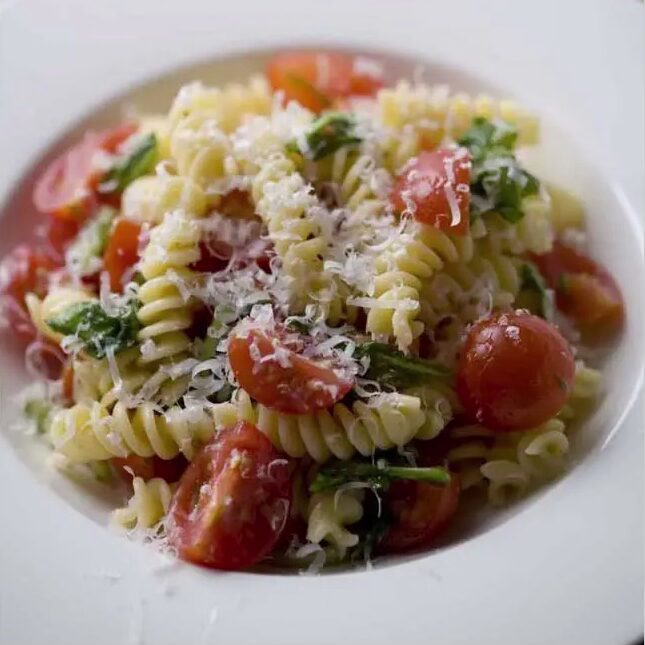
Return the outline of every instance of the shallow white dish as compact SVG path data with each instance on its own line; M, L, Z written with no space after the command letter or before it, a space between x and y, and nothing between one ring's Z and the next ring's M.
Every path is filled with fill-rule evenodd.
M594 255L609 266L624 290L629 318L627 329L605 367L607 395L575 444L580 462L564 479L475 531L470 538L435 553L383 565L375 570L314 577L216 573L162 559L155 552L111 534L103 526L106 508L61 476L38 465L42 457L29 441L11 432L10 395L29 379L6 343L0 347L0 483L4 513L0 531L0 644L6 644L225 643L267 644L408 642L526 644L628 644L642 632L643 496L641 411L643 346L642 276L643 66L643 7L635 2L509 3L505 1L369 5L353 0L323 7L294 2L243 2L227 8L192 0L167 7L156 1L88 3L81 0L51 3L31 1L0 9L0 197L4 223L0 254L27 235L36 218L29 214L29 195L9 194L49 144L90 114L95 124L115 117L117 108L102 103L171 70L200 60L183 77L219 81L244 76L261 58L234 58L235 64L207 64L233 52L291 44L337 43L368 51L402 52L427 63L426 77L470 90L485 89L515 96L544 116L544 142L535 164L546 178L557 179L585 197ZM178 80L152 85L128 97L139 106L163 108ZM412 68L409 60L399 59L402 70Z

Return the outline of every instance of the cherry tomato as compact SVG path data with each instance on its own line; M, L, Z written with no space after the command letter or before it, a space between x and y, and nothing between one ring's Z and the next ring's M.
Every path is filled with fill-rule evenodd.
M164 460L157 456L149 457L143 457L133 454L124 458L116 457L112 458L111 463L115 468L118 475L126 482L131 482L133 477L139 477L147 481L154 478L161 478L169 482L174 482L178 481L188 466L188 461L181 455L169 460Z
M33 200L37 210L65 220L70 220L82 223L92 212L99 201L95 189L100 180L101 173L94 168L93 161L96 152L101 149L112 154L117 150L121 143L137 130L134 124L124 124L110 130L98 133L87 131L82 140L67 150L49 164L36 183L33 195Z
M397 178L390 199L395 209L400 212L408 209L413 211L415 219L444 231L464 235L469 231L470 179L471 160L468 151L464 148L449 149L444 148L432 151L424 151L407 163ZM460 218L455 218L449 201L454 197Z
M466 412L471 419L497 431L511 431L536 427L556 414L567 400L572 386L575 370L574 358L567 342L555 327L537 316L518 312L491 316L475 324L468 333L460 358L457 379L457 393Z
M123 218L118 218L115 222L103 256L104 267L108 272L110 279L110 287L112 292L121 292L124 286L123 282L127 271L139 260L139 238L141 231L141 225L137 222Z
M70 244L76 237L80 229L80 223L74 220L62 219L51 215L47 217L44 235L47 241L48 250L53 258L63 264L65 252Z
M290 476L290 464L254 425L242 421L236 425L219 431L190 464L181 479L170 506L168 528L168 539L181 558L207 567L230 570L245 569L259 562L272 551L279 540L289 515L292 491Z
M312 358L299 355L305 347L299 341L297 334L287 334L285 329L277 328L267 332L258 327L243 323L242 331L234 330L229 341L228 355L231 368L239 384L254 399L267 407L291 414L305 414L328 408L350 391L354 383L354 378L346 369L333 365L329 360Z
M71 406L74 401L74 373L73 362L68 358L63 367L61 377L61 386L63 399L66 405Z
M624 322L625 310L621 291L614 279L604 267L577 250L556 240L551 253L532 256L550 287L555 290L557 306L562 312L571 317L581 330L602 336L616 332Z
M378 551L382 553L401 553L412 549L429 546L441 532L445 530L456 513L459 501L460 487L458 477L452 474L450 483L445 486L436 486L425 482L406 480L399 480L392 482L385 496L384 503L386 510L394 520L379 544Z
M274 91L284 91L285 101L294 100L315 112L331 107L334 100L355 94L372 95L383 85L377 74L372 74L370 70L361 70L360 60L346 54L320 51L295 51L278 54L269 61L267 68L267 76Z
M36 335L36 330L27 312L25 301L26 294L31 292L43 298L47 291L49 279L49 273L58 266L54 260L41 250L34 249L26 245L22 245L15 248L9 255L5 257L0 265L0 296L3 312L7 319L10 327L22 341L28 342L34 339Z

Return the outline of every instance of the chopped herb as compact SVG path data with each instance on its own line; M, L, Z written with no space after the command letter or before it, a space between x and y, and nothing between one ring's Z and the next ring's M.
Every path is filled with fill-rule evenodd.
M410 480L423 481L442 486L450 484L450 475L448 471L439 467L416 467L388 465L384 460L379 460L376 464L355 461L332 463L324 466L319 470L309 488L312 493L336 489L346 484L357 482L367 483L373 489L379 491L386 490L392 480Z
M369 367L365 376L384 385L400 389L438 380L448 380L452 374L450 370L440 363L426 359L409 357L385 343L373 342L367 342L357 346L353 358L360 359L367 356L370 360Z
M521 289L530 292L538 296L533 307L530 303L527 307L531 312L536 314L549 321L553 320L554 314L554 308L552 292L548 289L544 278L535 264L527 261L523 263L520 270L521 284Z
M154 133L150 133L141 138L136 147L132 152L121 158L106 172L99 186L99 193L117 193L121 192L136 179L152 171L157 160L157 140Z
M104 206L98 212L96 216L86 223L70 247L66 255L68 263L72 266L77 274L81 276L91 275L101 269L100 258L104 252L111 227L117 211L109 206Z
M49 428L51 411L53 407L50 401L43 398L28 399L23 406L24 414L35 422L37 432L43 434L47 432Z
M124 306L114 315L108 314L97 301L87 301L71 305L65 309L58 315L46 321L53 330L66 335L76 336L82 343L86 352L95 358L104 358L108 349L112 349L115 353L132 346L136 343L137 333L140 327L137 315L137 306L134 302Z
M297 142L288 142L286 151L297 152L315 161L325 158L345 146L354 146L361 142L361 138L355 134L356 121L352 115L340 112L328 112L314 121L304 135L307 143L307 150L300 150Z
M492 211L497 212L509 223L517 223L524 215L522 208L522 201L525 197L535 194L539 191L539 181L530 173L521 167L514 154L514 148L517 138L517 131L512 125L498 120L492 121L479 117L474 119L471 128L459 139L459 143L467 148L472 156L471 189L472 198L470 215L472 219Z

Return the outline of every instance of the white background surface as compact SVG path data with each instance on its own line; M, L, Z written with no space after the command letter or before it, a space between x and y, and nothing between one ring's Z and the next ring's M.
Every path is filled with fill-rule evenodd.
M182 565L161 566L158 555L108 533L46 490L0 436L0 641L1 645L140 643L158 645L222 643L259 644L348 643L545 644L624 645L642 631L642 499L642 410L634 409L610 443L524 511L496 529L466 543L425 558L371 572L307 578L213 573ZM394 2L196 2L59 0L46 2L22 0L0 9L0 199L35 155L77 118L121 90L169 69L234 50L317 41L396 50L452 64L508 89L565 129L583 150L582 157L600 169L606 185L620 189L637 213L643 214L643 107L644 6L634 0L522 2L518 0ZM614 226L616 241L633 235L618 212L595 210L593 218L617 218L597 228L610 247L603 257L624 281L634 322L642 321L642 265L633 264L635 242L624 259L610 243ZM616 366L614 386L625 403L634 384L633 360L643 360L642 332L631 329L627 339L632 368ZM0 357L2 383L9 383L6 365ZM1 408L2 424L8 423L6 407ZM606 199L599 187L598 203Z

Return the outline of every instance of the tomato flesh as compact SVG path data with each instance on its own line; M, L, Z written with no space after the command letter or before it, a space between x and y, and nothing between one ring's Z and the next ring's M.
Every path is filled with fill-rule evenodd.
M544 276L549 286L555 290L557 307L571 318L582 330L602 336L614 333L621 327L625 316L625 309L621 291L611 274L602 266L579 251L556 240L551 252L541 255L536 255L532 257Z
M267 332L257 327L247 326L242 333L234 331L229 342L228 353L231 368L239 384L254 399L267 407L291 414L305 414L328 408L348 393L354 385L354 377L346 370L332 365L329 361L302 356L284 340L284 330L278 329Z
M169 482L174 482L178 481L188 466L188 462L183 455L179 455L173 459L165 460L157 456L149 457L143 457L133 454L123 458L117 457L112 458L111 463L115 468L118 475L126 482L131 482L134 477L139 477L147 481L154 478L161 478Z
M68 247L78 234L80 227L80 223L74 220L64 219L49 215L45 230L45 235L52 257L57 260L62 264L64 261L64 254Z
M282 53L272 57L267 66L267 76L274 91L282 91L286 102L293 100L316 113L330 107L335 99L356 95L373 95L383 85L379 76L360 69L355 57L342 53L319 51L295 51Z
M555 415L567 400L573 383L575 368L574 358L567 342L555 327L539 317L525 313L517 312L492 316L477 323L470 329L461 352L457 377L457 393L467 415L474 421L496 431L510 431L534 428Z
M290 511L292 490L290 464L255 426L246 422L240 422L234 426L219 431L201 451L183 474L169 510L168 539L181 558L211 568L230 570L240 570L253 566L271 552L280 539Z
M59 266L52 258L41 250L34 249L26 245L20 245L4 258L0 266L0 298L2 302L2 310L12 331L24 342L29 342L36 337L36 330L27 311L25 299L27 293L34 293L40 297L44 297L48 288L50 272Z
M468 151L464 148L444 148L432 151L423 151L406 164L397 178L391 196L391 203L398 212L411 211L416 220L444 231L462 235L467 234L469 229L470 181L471 160ZM454 200L452 208L450 201Z
M387 512L394 519L380 543L377 550L383 554L404 552L413 549L430 546L433 542L449 525L458 508L460 492L460 485L457 477L452 474L450 483L445 486L436 486L425 482L406 480L393 481L386 494L384 504Z
M110 280L110 287L112 292L122 292L124 285L124 278L131 268L139 260L139 239L142 226L137 222L123 218L119 218L115 222L105 250L103 258L104 268L108 272Z

